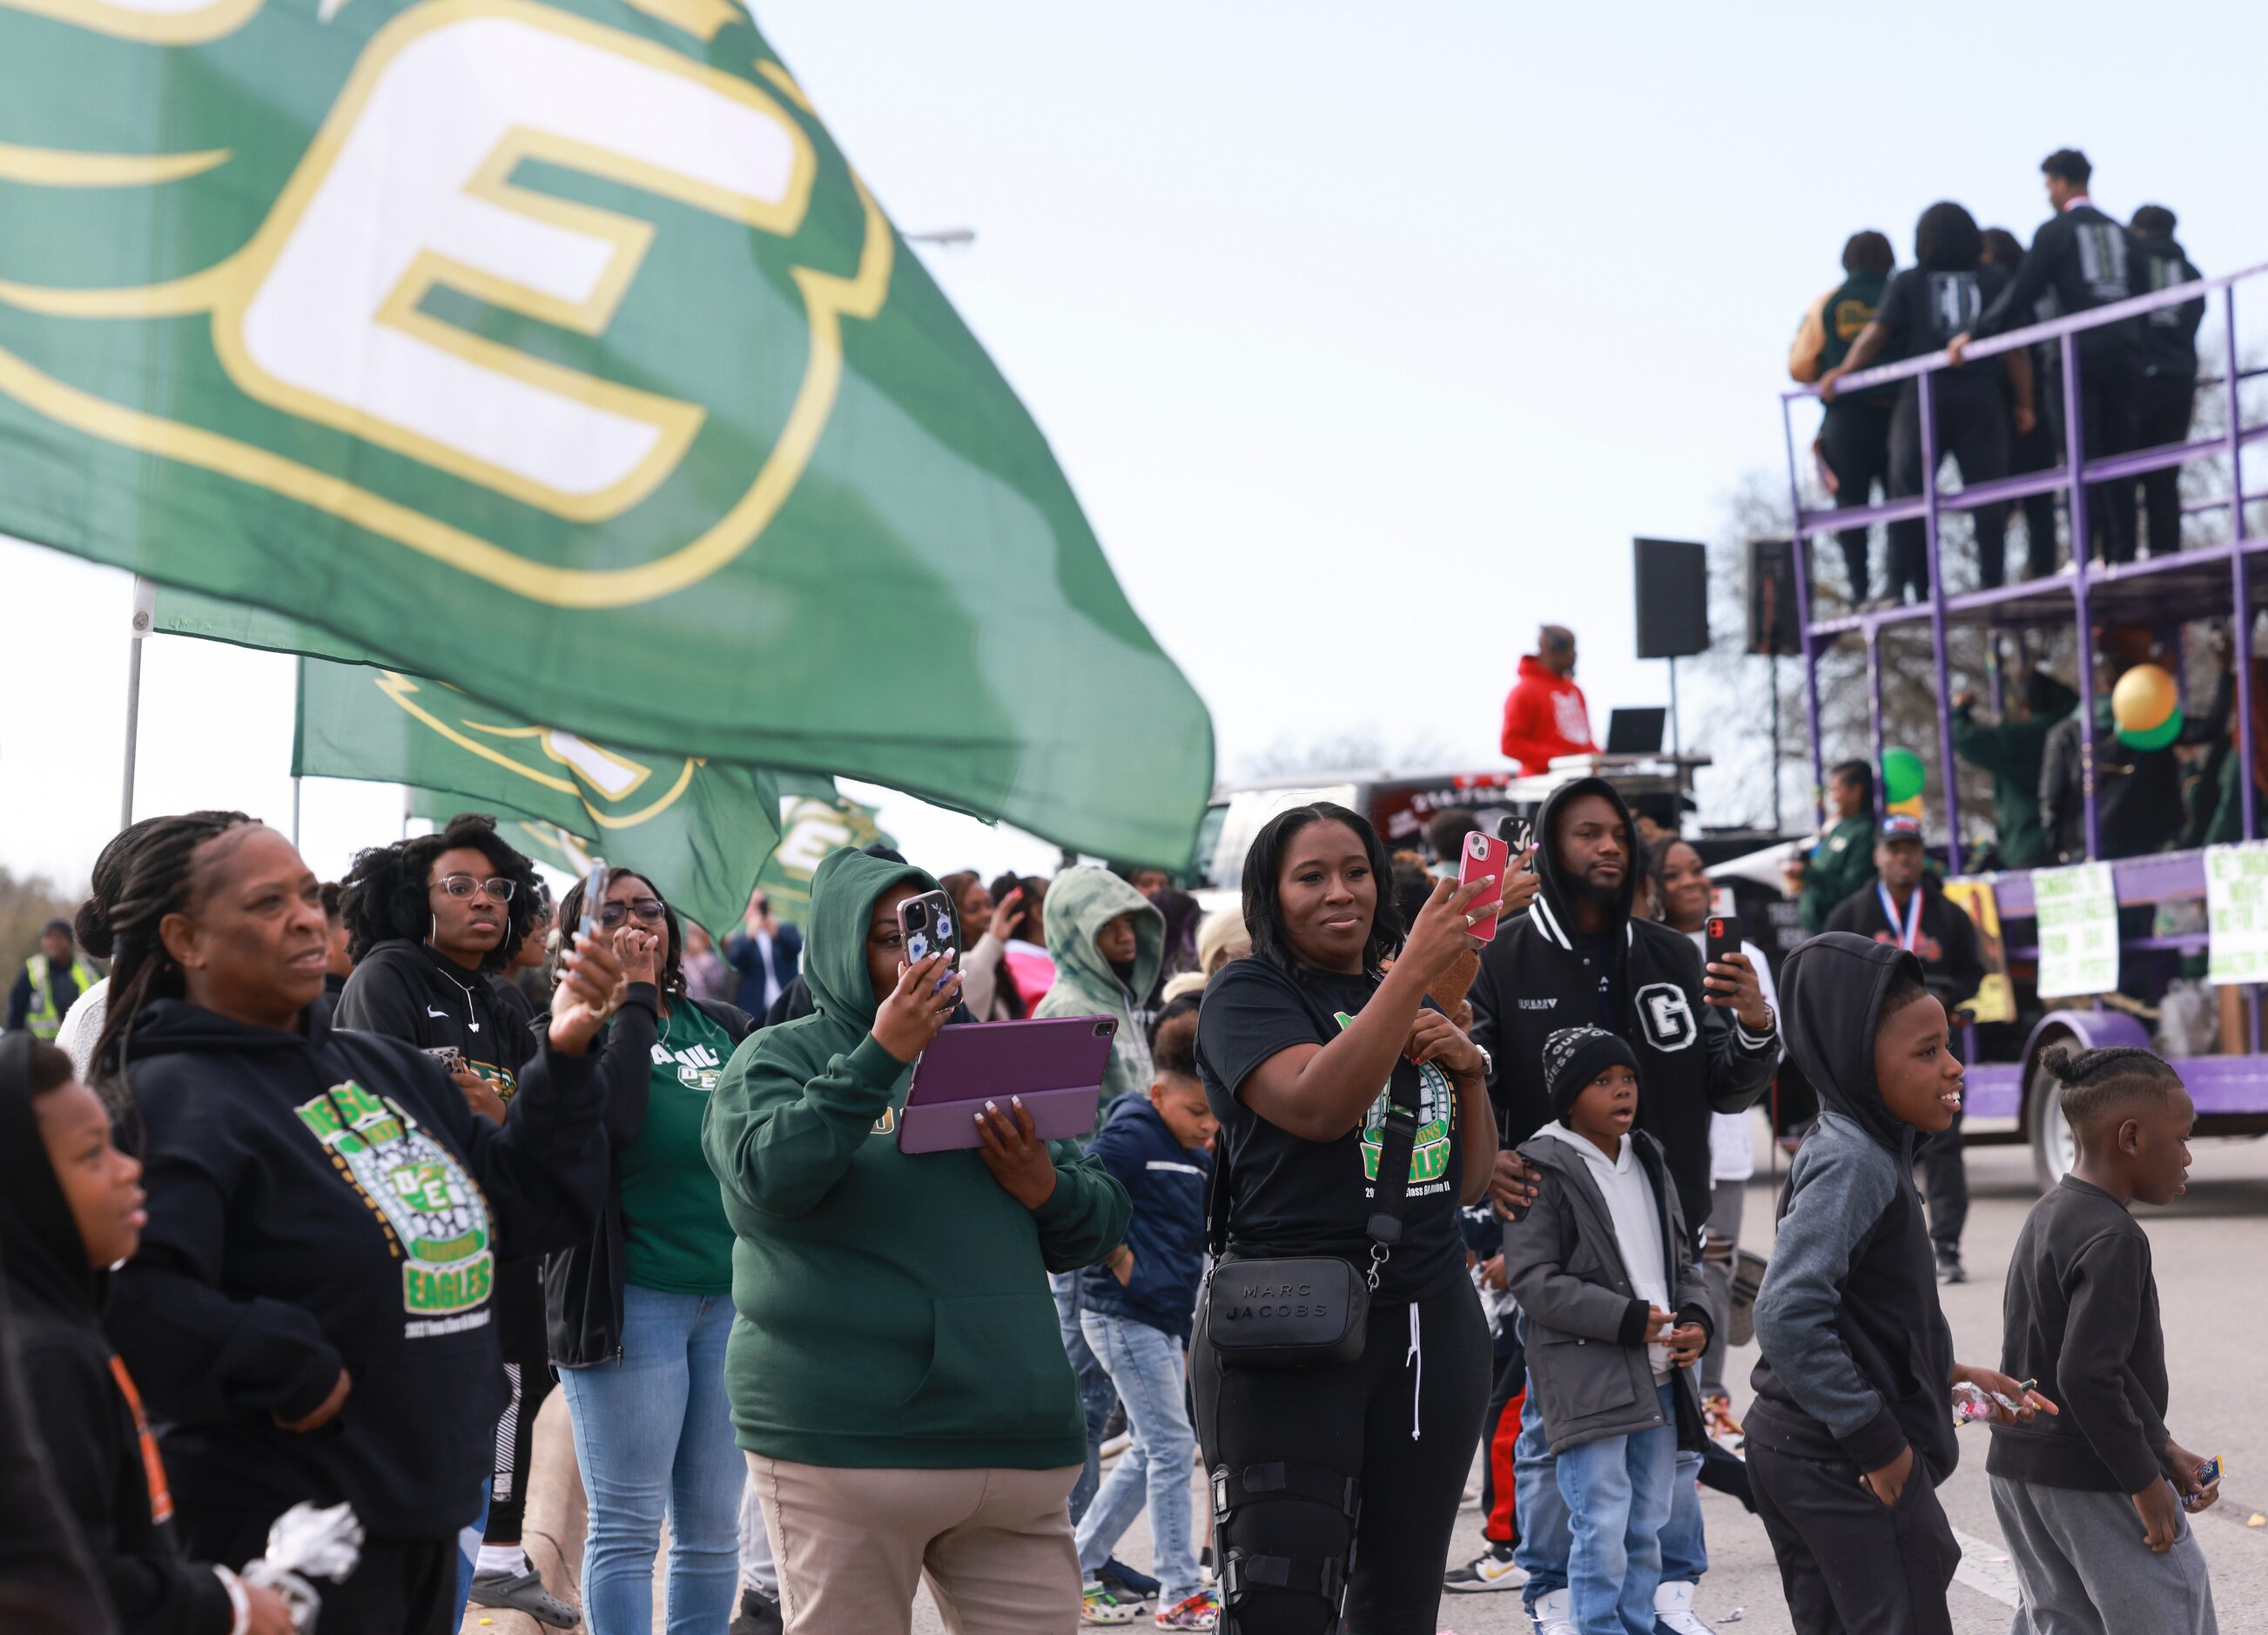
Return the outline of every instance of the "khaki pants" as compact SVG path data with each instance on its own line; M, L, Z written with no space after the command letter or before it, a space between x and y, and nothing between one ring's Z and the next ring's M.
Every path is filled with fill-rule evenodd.
M956 1469L838 1469L791 1463L749 1453L747 1461L775 1552L788 1635L908 1635L917 1583L926 1577L950 1635L1060 1635L1076 1626L1080 1604L1080 1580L1066 1503L1079 1467L1033 1470L995 1468Z

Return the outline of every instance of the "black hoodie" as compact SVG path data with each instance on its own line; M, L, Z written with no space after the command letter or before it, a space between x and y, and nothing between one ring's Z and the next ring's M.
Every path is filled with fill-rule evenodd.
M532 1009L517 993L511 1001L501 997L489 973L466 971L422 942L392 939L374 946L357 965L338 997L335 1025L405 1041L426 1050L452 1046L508 1103L515 1093L518 1069L536 1047L530 1026Z
M1565 803L1580 795L1602 794L1636 833L1620 793L1603 779L1584 778L1562 786L1545 801L1537 821L1540 894L1526 915L1508 922L1483 954L1469 998L1474 1014L1473 1038L1494 1058L1490 1086L1509 1145L1522 1143L1552 1119L1543 1071L1543 1044L1552 1032L1580 1025L1604 1025L1631 1044L1640 1061L1638 1125L1662 1143L1687 1222L1705 1222L1710 1214L1710 1119L1713 1112L1740 1112L1753 1104L1769 1084L1780 1054L1777 1038L1751 1038L1724 1009L1703 1005L1701 956L1687 936L1660 924L1630 917L1636 887L1635 849L1602 938L1587 939L1579 931L1550 839ZM1612 999L1610 1014L1602 1015L1602 977Z
M2205 314L2206 301L2201 297L2173 306L2156 308L2140 320L2145 374L2194 382L2199 369L2195 340ZM2169 234L2136 235L2132 241L2139 263L2136 293L2152 293L2200 279L2203 276L2189 260L2181 245Z
M1918 983L1923 972L1911 954L1849 933L1831 932L1808 940L1789 955L1779 977L1788 1049L1822 1102L1822 1116L1797 1154L1784 1192L1771 1261L1754 1309L1760 1357L1752 1379L1757 1396L1746 1424L1752 1443L1815 1461L1850 1461L1864 1471L1882 1468L1910 1443L1938 1484L1952 1474L1958 1455L1950 1406L1952 1344L1938 1297L1932 1244L1911 1175L1917 1132L1893 1116L1879 1094L1873 1049L1884 994L1901 971Z
M25 1389L63 1499L79 1528L126 1635L226 1635L234 1614L227 1590L210 1567L186 1561L173 1534L171 1500L160 1477L153 1495L151 1477L160 1469L99 1323L108 1276L89 1269L84 1243L47 1153L33 1102L27 1048L12 1040L0 1044L0 1263L4 1262Z
M588 1059L542 1049L526 1063L504 1124L475 1116L436 1063L398 1040L331 1027L317 1005L301 1034L261 1029L171 998L144 1008L129 1036L130 1091L144 1126L149 1222L138 1256L120 1272L109 1332L140 1383L185 1510L276 1514L296 1501L351 1502L372 1537L424 1541L450 1537L475 1517L494 1457L496 1423L508 1399L490 1303L496 1263L584 1241L598 1221L609 1174L600 1094ZM353 1387L336 1418L305 1435L280 1430L324 1402L343 1366Z

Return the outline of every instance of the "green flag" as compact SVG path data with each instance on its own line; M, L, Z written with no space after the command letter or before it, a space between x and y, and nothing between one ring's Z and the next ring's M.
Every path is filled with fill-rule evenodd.
M1109 857L1180 865L1190 851L1212 775L1210 718L1126 600L1039 428L889 223L748 16L725 0L0 0L0 531L318 625L362 652L629 749L870 778Z
M151 629L156 632L217 641L254 649L382 667L388 662L384 655L358 650L354 644L326 630L264 608L171 586L155 587Z
M404 784L463 798L460 806L483 809L486 802L519 818L566 829L599 851L611 865L646 873L671 901L703 924L730 926L740 919L759 873L779 837L780 795L771 776L748 769L621 752L570 733L499 714L443 685L384 670L302 659L292 773Z

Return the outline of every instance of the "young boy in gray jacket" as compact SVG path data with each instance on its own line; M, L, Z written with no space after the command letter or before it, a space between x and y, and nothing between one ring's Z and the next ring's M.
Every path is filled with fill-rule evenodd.
M1539 1598L1534 1609L1541 1635L1614 1635L1653 1628L1661 1564L1660 1533L1669 1514L1677 1450L1704 1446L1704 1422L1690 1370L1710 1337L1707 1295L1660 1143L1633 1128L1638 1094L1636 1055L1624 1040L1594 1027L1557 1030L1545 1042L1543 1076L1554 1119L1519 1150L1541 1177L1535 1204L1504 1236L1506 1279L1525 1318L1528 1367L1572 1526L1568 1587Z

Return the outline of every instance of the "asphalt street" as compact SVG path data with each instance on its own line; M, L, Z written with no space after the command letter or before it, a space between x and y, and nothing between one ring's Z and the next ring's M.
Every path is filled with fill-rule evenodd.
M2221 1503L2194 1523L2212 1570L2221 1630L2228 1635L2268 1635L2268 1527L2246 1524L2268 1512L2268 1403L2263 1400L2261 1355L2268 1347L2268 1141L2199 1142L2189 1194L2165 1210L2137 1209L2152 1237L2167 1336L2172 1393L2169 1425L2187 1447L2222 1455L2227 1470ZM2026 1212L2037 1196L2027 1148L1973 1147L1968 1154L1973 1202L1964 1244L1970 1281L1941 1291L1961 1359L1998 1363L2004 1269ZM2015 1609L2015 1580L1994 1516L1984 1468L1983 1431L1965 1431L1962 1463L1940 1495L1964 1544L1965 1560L1950 1595L1958 1635L2007 1635ZM1770 1549L1759 1525L1732 1499L1704 1492L1712 1566L1701 1588L1700 1612L1723 1635L1787 1635L1792 1631ZM1445 1598L1439 1624L1445 1635L1526 1635L1520 1595L1514 1591ZM1774 1193L1769 1175L1758 1175L1747 1203L1747 1244L1768 1254ZM1753 1349L1735 1352L1728 1372L1738 1411L1755 1358ZM1140 1522L1120 1546L1123 1559L1147 1565L1147 1528ZM1460 1551L1477 1551L1480 1538L1476 1507L1461 1517ZM914 1626L924 1635L943 1629L925 1598Z
M2213 1572L2220 1628L2228 1635L2268 1635L2268 1407L2263 1407L2262 1355L2268 1348L2268 1141L2198 1143L2190 1192L2169 1209L2138 1209L2153 1240L2173 1386L2169 1425L2186 1447L2222 1456L2227 1469L2222 1502L2194 1522ZM1998 1363L2004 1268L2035 1192L2029 1152L2014 1146L1972 1148L1968 1155L1973 1201L1965 1244L1970 1281L1941 1291L1962 1359ZM1759 1525L1734 1500L1706 1491L1704 1499L1712 1565L1701 1587L1700 1611L1722 1635L1787 1635L1791 1629L1770 1550ZM2005 1635L2015 1609L2015 1580L1992 1513L1979 1431L1965 1431L1962 1463L1940 1495L1967 1554L1950 1596L1958 1635ZM582 1521L563 1408L556 1393L539 1422L537 1473L531 1496L529 1538L549 1581L571 1594ZM1526 1635L1517 1592L1447 1598L1439 1627L1455 1635ZM1753 1182L1746 1212L1749 1246L1768 1253L1774 1186L1766 1174ZM477 1608L465 1619L464 1635L536 1635L537 1625L518 1615L484 1615ZM1118 1547L1122 1559L1148 1565L1147 1523L1139 1520ZM1478 1510L1469 1506L1461 1517L1458 1558L1480 1548ZM1736 1352L1727 1374L1742 1407L1754 1351ZM916 1608L915 1631L937 1635L944 1627L925 1593ZM656 1572L654 1635L664 1631L666 1557ZM1202 1528L1203 1490L1193 1471L1192 1509Z

